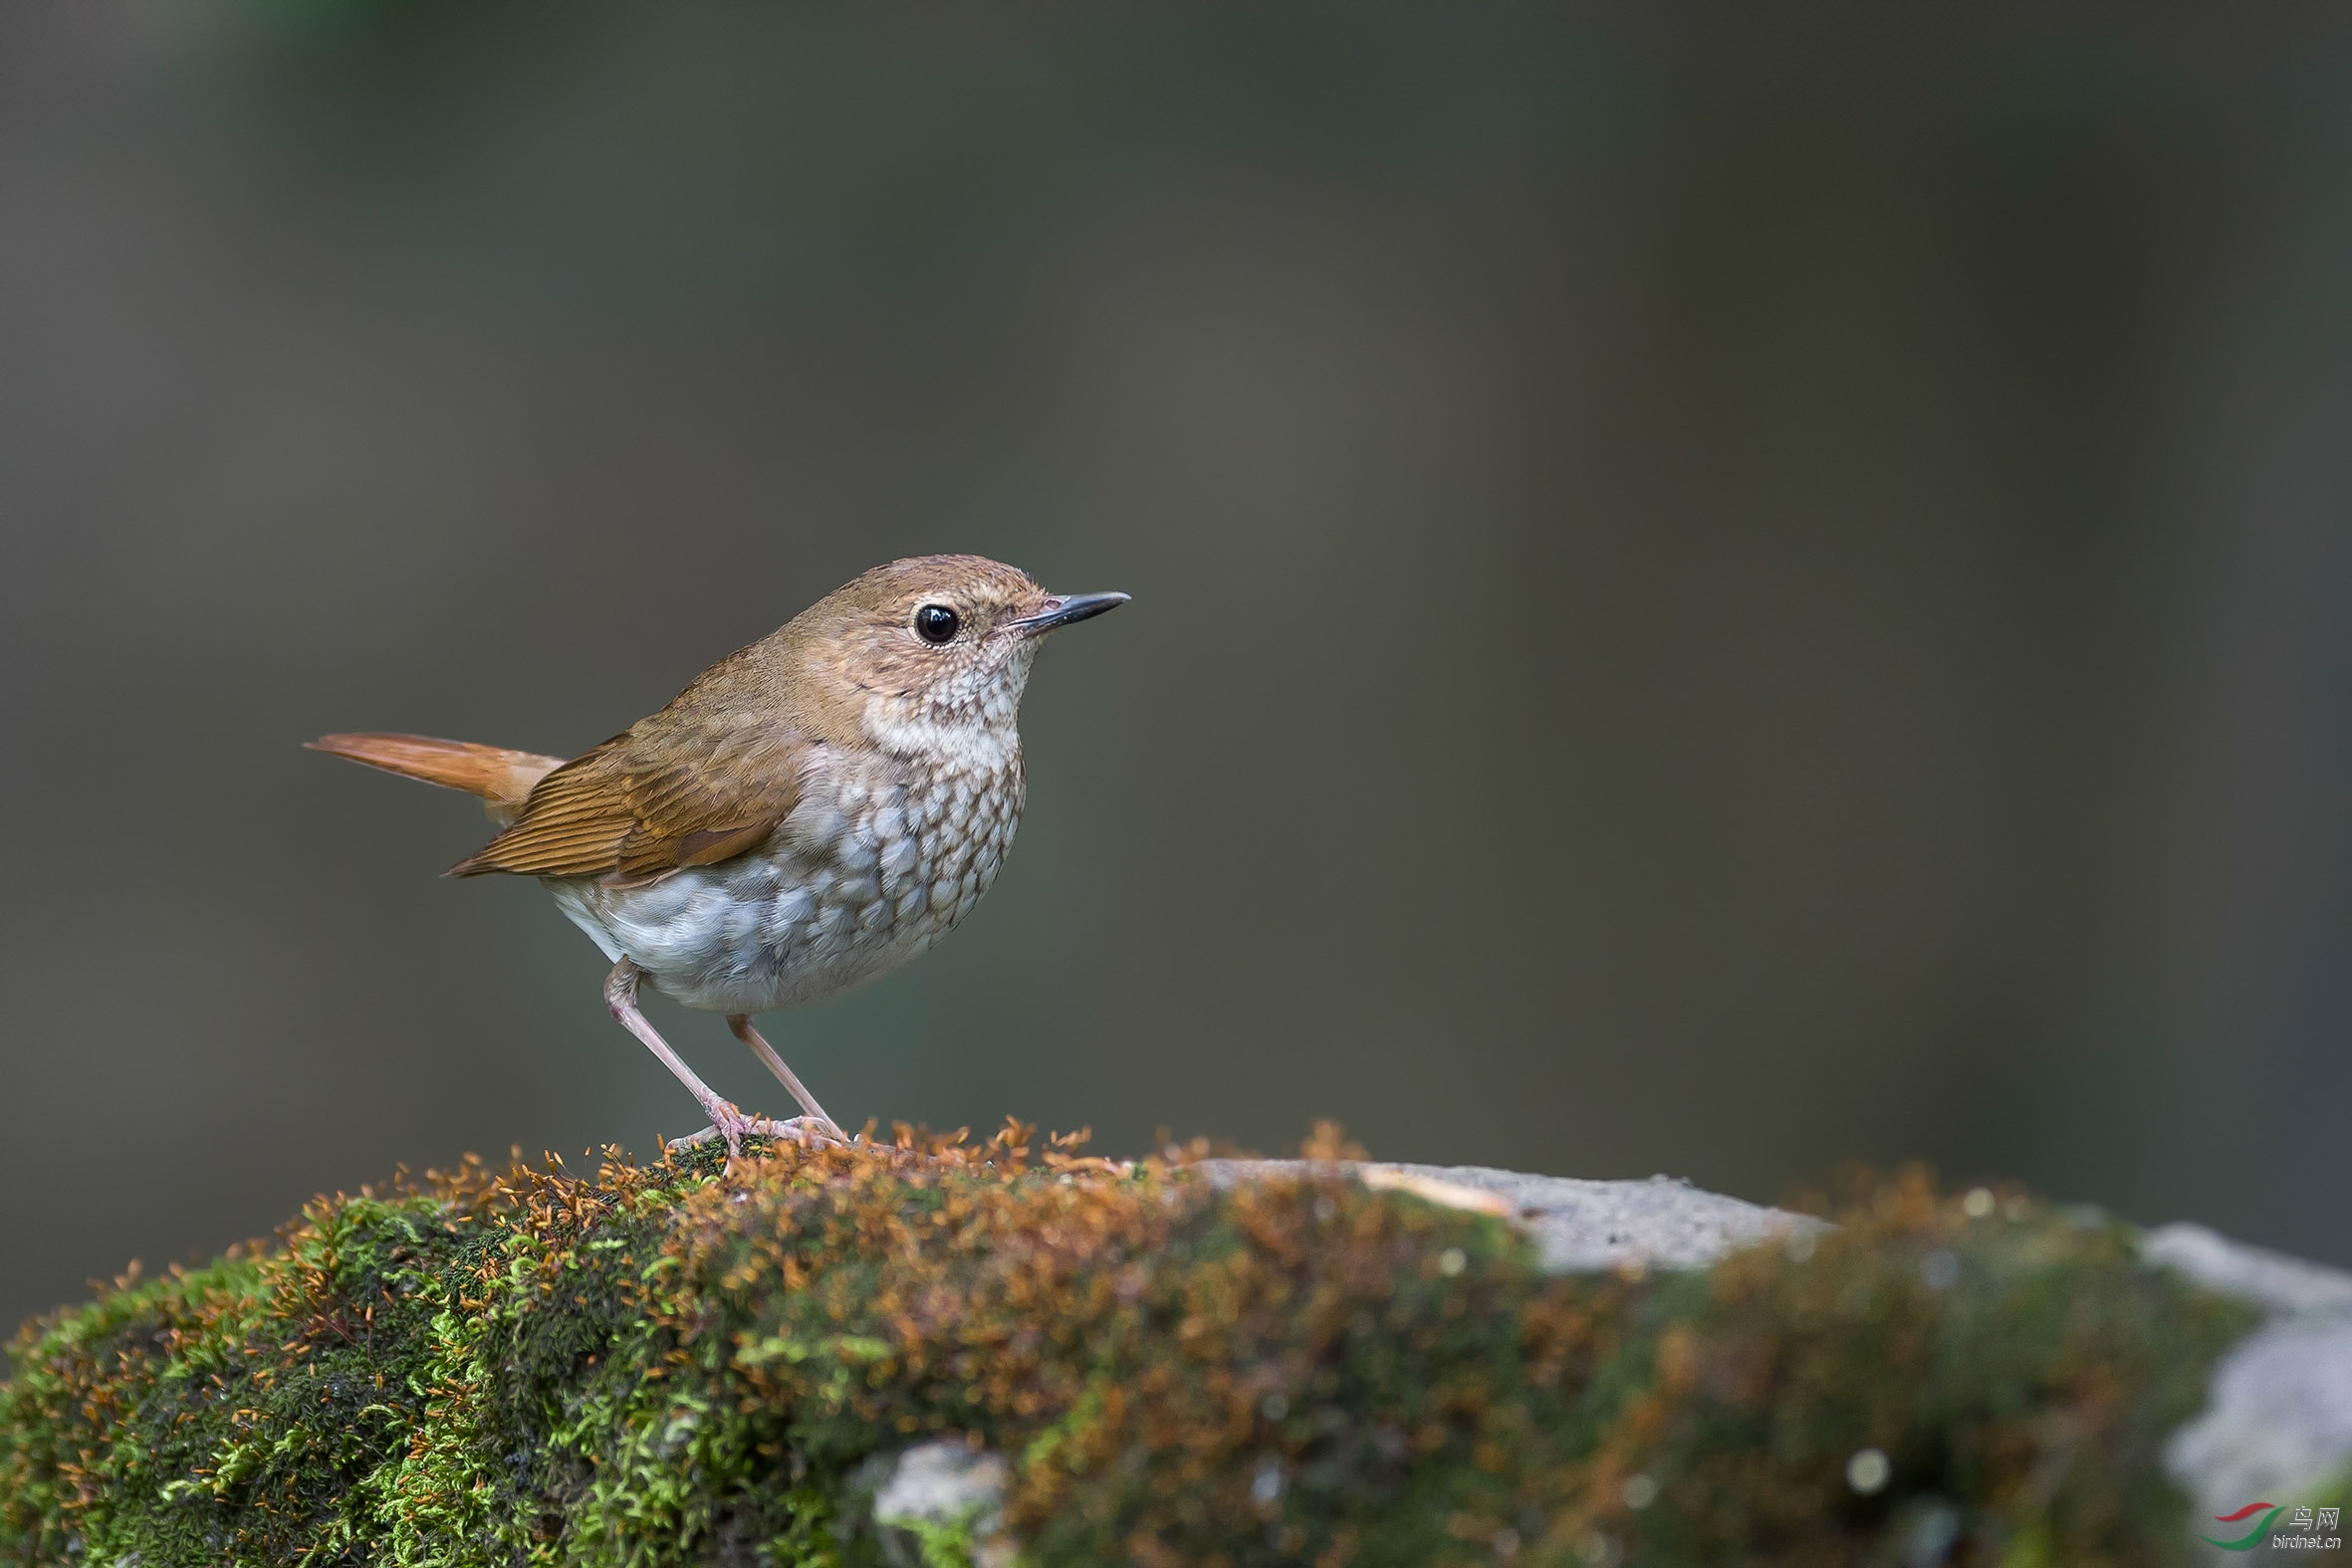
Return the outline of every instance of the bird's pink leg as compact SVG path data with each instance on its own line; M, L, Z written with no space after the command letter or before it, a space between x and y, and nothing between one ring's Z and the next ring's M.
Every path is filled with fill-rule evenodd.
M797 1130L780 1123L747 1117L707 1086L661 1037L638 1008L636 1000L640 970L626 957L618 962L605 983L604 994L610 1015L644 1044L684 1085L711 1119L712 1127L674 1143L687 1146L715 1136L724 1138L731 1156L740 1154L744 1135L798 1136Z
M843 1136L838 1126L816 1100L781 1056L756 1028L747 1014L733 1014L728 1017L729 1026L736 1036L754 1052L794 1097L809 1117L814 1118L836 1136Z

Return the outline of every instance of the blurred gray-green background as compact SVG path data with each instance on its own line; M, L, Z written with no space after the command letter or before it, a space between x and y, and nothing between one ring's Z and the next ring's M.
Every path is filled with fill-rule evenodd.
M1279 1149L1333 1116L1380 1155L1598 1176L1672 1174L1767 1201L1846 1162L1907 1159L2352 1262L2352 14L2335 7L463 4L25 0L0 6L0 1319L76 1295L87 1276L208 1252L394 1167L687 1132L693 1107L599 1006L600 959L531 883L439 879L486 831L472 802L298 751L326 729L402 728L571 755L657 706L697 671L872 562L916 551L979 551L1135 604L1055 643L1028 701L1032 809L1004 878L961 933L904 974L769 1029L836 1113L988 1127L1009 1111L1138 1153L1160 1126ZM765 1107L780 1097L716 1018L656 1004L655 1018L724 1091Z

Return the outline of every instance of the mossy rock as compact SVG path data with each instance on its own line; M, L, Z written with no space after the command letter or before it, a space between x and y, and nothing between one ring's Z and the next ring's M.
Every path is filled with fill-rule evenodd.
M932 1562L1320 1564L2149 1564L2190 1561L2185 1505L2162 1476L2160 1447L2201 1405L2208 1367L2250 1323L2249 1311L2145 1264L2125 1228L2037 1206L1946 1203L1916 1176L1871 1193L1832 1230L1758 1245L1699 1271L1553 1275L1508 1221L1330 1174L1217 1185L1175 1163L1089 1161L1011 1129L990 1144L816 1151L759 1145L730 1168L716 1150L639 1166L610 1150L598 1175L478 1167L315 1203L273 1244L115 1290L25 1328L0 1403L0 1560L39 1564L848 1564L886 1561L870 1500L895 1454L945 1440L1001 1456L1003 1539L989 1552L964 1528L930 1530L920 1550Z

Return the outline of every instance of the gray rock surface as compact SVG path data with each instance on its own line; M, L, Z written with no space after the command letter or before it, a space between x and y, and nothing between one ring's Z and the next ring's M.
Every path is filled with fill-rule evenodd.
M2143 1254L2208 1286L2264 1308L2269 1320L2233 1350L2216 1369L2208 1411L2174 1437L2166 1453L2167 1468L2194 1499L2202 1523L2257 1499L2293 1505L2335 1505L2352 1513L2352 1496L2338 1495L2352 1479L2352 1274L2234 1241L2202 1227L2180 1223L2148 1232ZM2216 1550L2211 1561L2241 1560Z
M2177 1223L2148 1232L2142 1242L2143 1255L2191 1276L2212 1289L2256 1304L2273 1313L2352 1312L2352 1273L2238 1242L2197 1224Z
M1466 1207L1481 1207L1469 1195L1484 1194L1498 1201L1490 1211L1515 1220L1537 1241L1544 1266L1554 1273L1585 1272L1632 1266L1684 1269L1703 1267L1727 1253L1770 1238L1822 1229L1819 1221L1696 1189L1686 1181L1659 1176L1645 1180L1588 1180L1540 1176L1477 1166L1449 1167L1378 1162L1311 1162L1296 1160L1211 1160L1192 1168L1219 1185L1336 1173Z
M961 1441L943 1440L921 1444L900 1453L874 1494L873 1518L880 1531L886 1556L904 1568L921 1568L923 1536L943 1532L960 1533L971 1546L974 1561L984 1568L1013 1562L1016 1547L1003 1530L1003 1506L1010 1478L1010 1465L1002 1456L974 1449Z

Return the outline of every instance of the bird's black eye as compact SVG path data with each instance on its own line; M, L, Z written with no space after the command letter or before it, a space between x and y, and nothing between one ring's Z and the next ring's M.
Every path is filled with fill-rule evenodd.
M960 618L953 609L941 604L925 604L915 611L913 623L915 631L925 641L934 644L945 644L954 638L960 627Z

